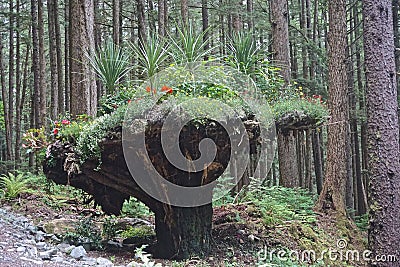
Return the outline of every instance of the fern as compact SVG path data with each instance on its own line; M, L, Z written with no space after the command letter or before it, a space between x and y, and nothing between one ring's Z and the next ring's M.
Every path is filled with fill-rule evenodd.
M0 186L1 184L3 194L2 194L4 198L8 199L12 199L17 198L20 194L28 192L30 192L28 185L30 181L29 179L25 179L23 174L13 175L15 174L9 173L7 174L9 175L3 175L0 179Z

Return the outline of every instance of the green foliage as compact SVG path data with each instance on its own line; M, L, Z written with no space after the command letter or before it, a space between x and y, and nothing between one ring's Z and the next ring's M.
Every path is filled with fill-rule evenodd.
M97 53L87 54L90 64L93 69L106 88L108 92L114 92L122 78L124 78L130 71L131 67L129 67L130 63L130 55L117 46L109 39L104 46Z
M168 57L168 50L169 48L165 40L161 38L156 35L151 35L145 43L140 40L139 45L131 44L132 49L137 58L138 62L137 66L142 76L143 74L147 78L153 77L161 68Z
M293 112L294 111L303 112L304 114L317 121L317 123L322 123L328 118L329 114L328 110L325 104L320 101L320 98L309 99L296 97L288 97L290 98L285 98L281 100L276 101L272 106L273 111L275 119L278 119L284 116Z
M368 213L360 216L356 216L355 221L356 224L360 230L366 232L368 230L369 224L369 215Z
M102 236L106 239L104 240L111 240L117 236L118 227L118 223L114 215L110 217L106 218L103 224L102 232Z
M28 187L30 180L25 177L22 173L15 175L12 173L8 173L8 175L3 175L0 179L0 184L2 193L1 196L7 199L12 199L17 198L20 194L32 191Z
M262 187L246 192L241 201L246 202L252 202L260 213L265 224L269 226L279 225L285 221L294 221L292 220L305 221L310 223L316 221L315 215L313 212L314 200L312 195L308 191L301 189L293 189L275 186L273 187Z
M108 94L102 97L101 98L99 102L98 115L100 116L111 113L121 106L128 104L131 100L135 98L136 91L132 88L122 87L124 88L119 88L112 94Z
M131 238L135 237L140 238L146 238L151 237L155 235L154 229L153 228L148 226L134 227L130 226L125 230L120 233L120 236L124 238Z
M101 150L99 145L101 141L112 128L122 125L122 122L125 116L126 106L124 106L119 108L110 114L106 114L84 125L81 130L81 133L77 139L76 148L77 153L79 154L81 163L85 162L88 158L95 158L99 159L100 157Z
M122 208L122 212L123 216L132 217L137 217L141 218L150 216L151 212L147 206L133 197L132 196L129 200L125 201Z
M102 244L102 240L101 233L98 227L94 223L92 219L89 217L78 222L75 226L75 231L71 232L67 232L66 234L62 236L63 240L76 245L89 244L92 248L97 249L101 249L103 248Z
M260 64L265 56L265 51L260 47L262 46L257 45L253 38L251 33L236 33L231 39L227 46L229 52L229 56L227 58L229 65L246 74L254 74L262 70L262 66L260 69Z
M171 43L171 55L174 60L176 64L183 64L195 62L200 62L209 57L214 49L214 47L207 48L208 43L204 41L209 31L209 28L205 31L200 32L196 32L195 28L192 23L188 23L190 24L185 28L177 28L178 33L178 37L170 37Z

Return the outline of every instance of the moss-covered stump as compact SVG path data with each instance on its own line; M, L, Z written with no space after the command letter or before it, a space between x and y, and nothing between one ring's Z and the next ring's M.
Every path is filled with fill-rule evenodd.
M109 131L107 136L100 142L101 158L91 158L80 164L79 155L74 150L74 146L68 143L56 142L48 147L44 168L46 176L59 184L70 185L90 193L107 214L120 214L124 200L132 196L143 202L155 213L157 242L154 252L155 257L174 259L183 259L195 256L204 256L209 253L211 244L212 204L195 207L177 207L163 203L151 197L135 182L130 173L124 156L122 136L122 128L118 127ZM196 159L200 157L199 145L202 140L206 138L212 139L216 145L216 155L213 162L204 170L196 172L187 172L179 169L170 163L164 154L161 144L161 136L162 120L148 122L145 137L146 151L140 151L141 148L131 147L137 154L150 159L149 164L151 164L163 178L175 184L187 187L195 187L210 183L218 178L228 166L230 160L231 146L231 141L224 127L217 122L211 121L200 123L189 123L182 128L179 136L180 150L187 159ZM247 120L245 124L246 132L237 134L238 139L248 134L250 143L253 148L260 142L258 122ZM205 195L212 201L212 190ZM148 175L149 182L157 182L153 177Z

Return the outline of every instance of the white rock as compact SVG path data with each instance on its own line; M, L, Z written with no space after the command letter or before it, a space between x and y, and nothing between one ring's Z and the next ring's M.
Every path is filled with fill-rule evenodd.
M78 246L80 247L76 247L71 251L70 256L74 258L75 259L80 259L87 255L85 248L84 250L83 246Z
M99 257L96 261L97 265L100 265L104 267L110 267L115 265L109 260L105 258Z
M15 250L18 252L25 252L26 250L26 248L24 247L19 247Z

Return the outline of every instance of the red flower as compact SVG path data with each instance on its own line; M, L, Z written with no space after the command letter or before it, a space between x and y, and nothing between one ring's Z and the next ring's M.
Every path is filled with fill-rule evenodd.
M146 86L146 91L150 93L151 92L151 88L148 86L147 88Z
M65 125L70 125L70 121L66 120L62 120L62 124Z
M59 131L58 128L56 128L53 130L53 134L56 135L57 135Z
M129 99L128 101L128 105L129 104L133 101Z
M172 94L173 93L173 89L171 88L170 88L165 92L168 94Z
M169 87L168 87L164 85L161 89L162 92L164 92L168 91Z

